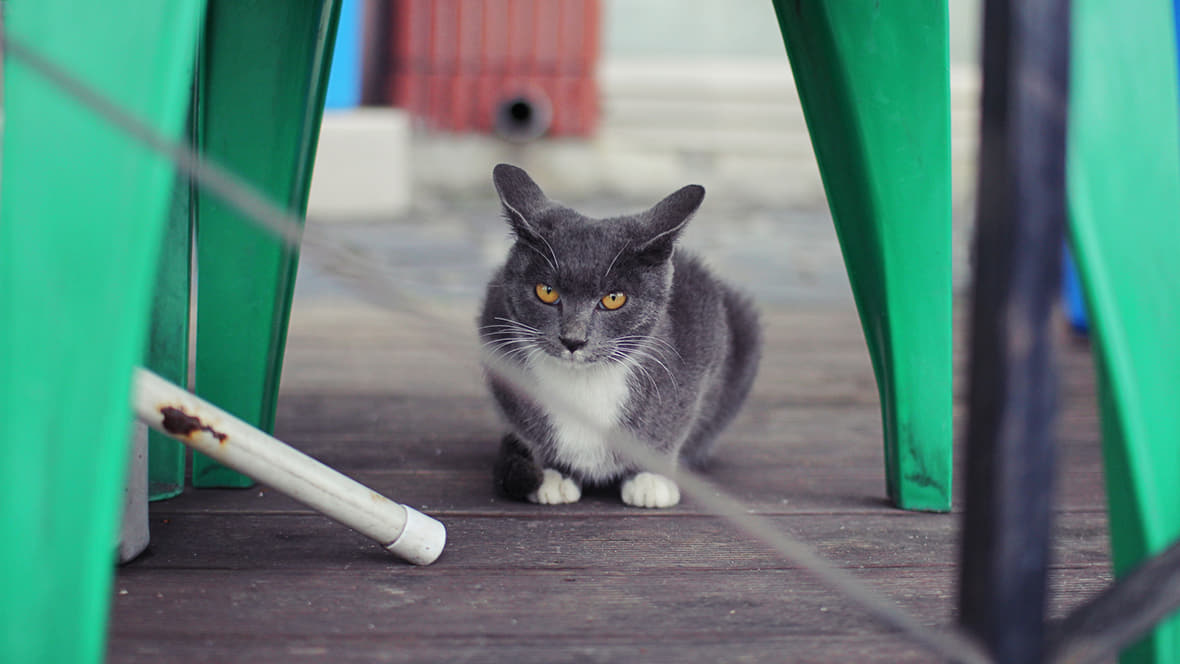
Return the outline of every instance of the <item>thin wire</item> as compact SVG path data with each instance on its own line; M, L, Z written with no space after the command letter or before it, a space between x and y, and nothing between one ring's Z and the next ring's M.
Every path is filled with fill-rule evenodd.
M0 50L16 58L137 141L170 160L178 170L293 248L313 246L338 259L335 264L326 264L322 258L304 251L304 258L316 258L321 267L350 278L364 296L383 306L409 307L426 318L438 317L424 302L398 288L397 278L379 263L358 252L350 250L320 234L304 230L299 216L274 204L229 171L204 158L186 144L167 138L43 56L0 31ZM715 516L725 520L851 600L879 622L910 637L912 641L953 662L984 664L993 661L972 637L955 626L943 632L925 625L847 572L827 562L799 540L777 530L769 519L749 513L742 503L695 472L681 470L675 479L684 492ZM539 394L520 368L491 353L483 353L484 364L515 388L537 399L561 398L551 393ZM659 468L662 460L640 440L624 431L612 430L606 438L614 441L618 451L643 468ZM390 283L392 289L375 289L374 280ZM598 425L587 417L582 424L597 429ZM580 413L579 408L568 408L567 412Z

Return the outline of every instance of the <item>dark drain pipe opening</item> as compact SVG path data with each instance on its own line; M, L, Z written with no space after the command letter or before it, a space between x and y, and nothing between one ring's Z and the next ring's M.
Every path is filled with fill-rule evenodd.
M508 141L525 142L538 138L547 132L552 121L552 107L547 97L538 90L509 96L497 104L493 124L497 134Z

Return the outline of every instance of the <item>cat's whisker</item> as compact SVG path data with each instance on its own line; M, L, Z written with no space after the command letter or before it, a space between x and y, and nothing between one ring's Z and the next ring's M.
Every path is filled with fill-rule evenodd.
M536 337L524 337L513 335L487 339L483 342L485 346L494 347L516 345L530 343L535 343Z
M484 345L492 350L499 352L505 352L511 349L518 349L523 347L528 348L535 347L534 341L530 339L510 339L487 344Z
M485 336L492 337L500 337L509 336L517 338L527 338L534 339L541 336L541 332L537 330L524 327L518 327L510 325L488 325L480 328L480 333Z
M539 333L516 329L507 328L498 330L483 330L482 335L486 337L495 337L538 338Z
M501 344L493 347L489 347L489 350L502 354L507 355L519 350L533 347L529 344Z
M538 347L534 346L535 347L530 348L529 352L525 355L524 362L527 365L531 365L535 363L535 359L538 355L542 355L543 351Z
M634 374L641 375L652 387L655 392L658 401L662 401L662 396L660 392L658 383L648 370L641 362L641 354L636 351L642 350L620 343L616 343L608 358L617 364L632 370ZM673 387L678 390L674 380Z
M634 357L645 358L660 366L668 376L672 384L674 391L679 391L679 387L674 375L667 365L653 354L644 349L636 349L631 352Z
M622 342L616 341L619 347L623 348L627 353L640 356L647 357L661 366L675 382L675 380L666 362L671 361L665 354L665 348L647 346L644 342L652 337L622 337ZM676 354L678 359L682 359L677 352Z
M481 333L487 336L503 336L510 335L522 338L527 337L535 337L538 333L520 329L507 327L500 329L491 329L481 330Z
M641 345L651 343L658 344L658 350L661 352L670 352L676 355L678 359L683 359L678 350L670 343L665 340L655 336L645 335L629 335L617 338L616 340L637 343ZM657 348L652 348L652 350L657 350Z
M538 331L537 328L528 325L522 322L511 319L504 317L495 317L495 320L501 321L501 322L521 327L535 331Z
M630 357L626 357L622 362L623 365L638 371L649 383L656 394L657 401L662 401L662 396L659 389L659 385L650 372L637 361Z
M493 341L512 339L537 339L540 335L535 333L517 330L497 330L495 331L488 331L481 335Z
M518 348L504 355L505 358L513 361L520 361L523 365L531 362L532 353L535 353L535 349L529 348Z
M672 348L670 344L657 337L645 335L625 335L615 338L615 342L621 342L636 345L640 345L645 346L652 343L659 344L663 347Z
M492 324L490 325L486 325L479 328L481 330L506 329L533 332L537 330L517 324Z
M529 361L531 354L538 350L533 346L521 346L510 350L506 350L502 348L488 348L488 353L502 361L510 361L514 362L519 360L526 364Z
M645 340L658 344L663 352L670 352L675 355L679 359L683 359L678 350L670 343L657 337L647 337Z

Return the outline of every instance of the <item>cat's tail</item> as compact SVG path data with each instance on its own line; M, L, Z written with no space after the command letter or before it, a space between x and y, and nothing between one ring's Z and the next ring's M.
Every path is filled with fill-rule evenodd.
M509 432L502 440L498 456L493 469L493 480L496 491L503 496L516 500L524 501L531 494L539 489L543 480L543 472L540 466L534 461L531 453L515 435Z

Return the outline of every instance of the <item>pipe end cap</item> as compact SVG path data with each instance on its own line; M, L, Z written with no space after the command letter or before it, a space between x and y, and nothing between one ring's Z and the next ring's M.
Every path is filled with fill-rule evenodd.
M428 565L434 562L441 554L445 546L446 538L446 529L442 523L408 506L403 506L406 512L406 521L402 532L395 541L385 548L392 553L415 565Z

